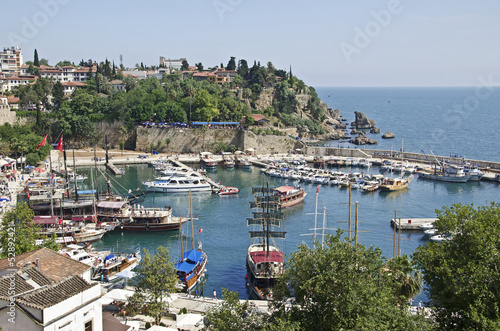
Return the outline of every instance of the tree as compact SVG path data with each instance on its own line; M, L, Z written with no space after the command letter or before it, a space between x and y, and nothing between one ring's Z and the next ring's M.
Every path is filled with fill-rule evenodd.
M155 318L156 325L160 324L161 318L168 308L169 304L167 300L174 291L177 280L176 272L173 264L170 260L170 254L167 248L159 246L152 256L147 249L143 249L143 256L136 269L137 274L134 278L135 293L129 299L129 304L127 308L132 314L137 313L142 313Z
M230 57L230 59L226 67L226 70L236 70L236 64L235 57Z
M314 249L302 244L288 259L283 277L274 288L274 300L272 304L275 316L299 323L302 330L395 330L421 330L426 328L427 323L422 316L410 316L405 309L399 309L392 287L392 275L385 270L384 258L380 249L371 247L367 249L362 245L354 245L346 239L341 241L342 232L338 231L335 236L328 235L323 247L316 240Z
M187 61L188 60L183 60L181 64L181 71L185 71L189 70L189 65Z
M407 303L410 298L413 298L421 292L423 284L422 274L420 270L415 270L411 260L407 255L395 257L388 262L388 268L389 272L393 273L394 285L394 293L400 304L402 306Z
M6 212L2 220L2 230L0 230L0 243L3 249L0 254L1 258L11 257L13 252L15 256L32 251L41 247L46 247L55 251L59 250L59 245L55 241L55 237L47 238L41 246L36 246L35 241L42 238L40 227L33 223L34 211L27 205L29 204L25 203L19 203L12 209Z
M249 69L247 61L244 59L240 59L239 61L238 70L237 70L239 75L245 79L247 79Z
M64 100L64 90L62 85L60 81L58 81L53 85L52 90L52 103L54 108L57 112L60 108Z
M49 66L49 60L45 58L41 58L39 62L40 66L41 65Z
M204 330L224 330L228 331L261 330L276 330L291 331L300 330L297 323L290 323L278 318L270 319L268 315L250 306L249 301L240 302L238 293L234 291L229 291L223 287L222 292L223 302L213 307L207 311L206 316L207 324L206 322Z
M57 67L70 66L74 66L74 65L71 61L67 60L61 60L63 61L59 61L56 65L56 67L59 66Z
M430 304L433 308L434 317L442 329L449 329L453 328L466 330L500 330L500 257L499 253L500 241L500 204L492 203L487 206L475 208L471 205L454 204L450 207L444 207L442 211L436 210L438 219L434 225L440 234L452 234L452 239L441 243L428 243L424 246L419 246L414 253L414 258L424 274Z
M34 51L34 58L33 65L37 67L41 66L40 65L40 63L37 50L36 48Z
M199 63L196 63L195 65L198 71L203 71L203 65L200 61Z

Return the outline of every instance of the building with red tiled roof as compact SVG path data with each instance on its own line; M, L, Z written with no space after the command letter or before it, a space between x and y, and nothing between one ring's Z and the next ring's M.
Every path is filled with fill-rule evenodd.
M53 281L57 281L73 275L77 275L90 282L91 277L91 267L88 265L72 259L71 258L44 247L39 249L16 256L15 263L15 268L20 268L27 265L31 265L38 266L40 271L47 277ZM4 275L6 270L13 268L11 267L7 258L3 259L0 259L0 276Z
M102 330L102 318L101 289L99 283L91 283L89 277L89 266L46 248L42 248L37 250L19 255L12 259L7 258L0 260L0 325L6 327L10 325L15 326L15 330Z
M194 74L193 72L192 78L197 81L204 81L215 82L217 77L215 73L211 72L195 72Z
M87 84L83 82L73 81L69 82L66 82L62 83L63 89L65 95L69 95L73 93L73 91L77 88L85 87Z
M251 116L256 124L259 125L269 125L270 122L265 115L259 114L251 114Z

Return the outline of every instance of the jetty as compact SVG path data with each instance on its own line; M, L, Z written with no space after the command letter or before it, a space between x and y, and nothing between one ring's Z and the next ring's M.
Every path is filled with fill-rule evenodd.
M110 162L105 163L106 168L110 170L114 175L122 175L123 173L123 171L117 168L113 163L109 161Z
M438 219L436 218L398 218L397 220L391 219L391 226L395 226L397 230L399 230L399 226L401 226L401 230L414 230L423 231L420 227L421 225L429 223L433 223Z

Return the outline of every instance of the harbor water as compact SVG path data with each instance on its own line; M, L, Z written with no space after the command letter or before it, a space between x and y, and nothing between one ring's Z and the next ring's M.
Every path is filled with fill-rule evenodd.
M475 88L418 88L414 89L406 88L317 88L318 95L333 108L339 108L349 123L354 120L354 111L360 111L375 121L382 131L380 135L368 135L380 143L373 148L399 150L403 138L405 151L417 152L431 150L436 154L444 155L455 154L482 160L500 161L497 145L499 116L496 111L500 102L500 93L495 90L487 97L474 104ZM268 183L272 187L295 184L289 181L265 176L254 166L251 172L238 169L224 170L219 166L216 172L208 173L209 177L225 185L239 187L240 193L223 197L206 193L192 194L192 212L196 219L194 223L195 245L200 241L208 255L207 277L203 286L206 294L215 289L221 294L221 288L238 291L241 299L248 297L245 285L245 261L247 248L250 243L246 219L252 216L248 203L253 199L250 188ZM362 245L380 247L387 258L393 257L393 229L389 224L395 213L402 218L434 218L437 210L454 203L471 204L482 206L498 200L498 184L493 182L447 183L415 178L406 190L386 193L382 192L363 193L352 189L352 220L354 221L355 203L358 203L359 230L358 241ZM283 230L287 231L287 239L278 243L286 254L291 254L302 242L312 246L312 236L307 236L314 226L315 201L317 186L310 184L302 184L308 193L303 203L284 209ZM106 235L93 245L98 249L126 250L138 246L152 251L160 245L170 248L172 259L180 257L179 237L177 232L149 233L135 233L115 231ZM335 186L320 186L318 196L318 224L322 223L324 206L328 228L347 231L348 209L348 190ZM155 194L149 193L142 204L146 206L172 206L174 216L188 216L190 212L189 194ZM146 164L127 167L124 175L115 178L124 194L129 190L144 189L140 182L153 179L155 175L153 169ZM426 243L428 239L423 232L402 232L401 254L411 254L418 246ZM362 172L379 173L378 167L373 167L368 170L360 168L343 168L347 172ZM384 140L379 136L388 130L396 133L396 139ZM349 144L332 141L324 144L336 146ZM190 234L190 224L185 224L184 232ZM421 294L415 301L425 300L425 294ZM90 172L82 168L79 172ZM326 230L331 234L337 230Z

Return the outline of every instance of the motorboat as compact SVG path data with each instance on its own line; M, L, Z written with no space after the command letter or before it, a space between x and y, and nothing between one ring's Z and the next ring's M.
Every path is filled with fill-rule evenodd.
M167 180L161 180L145 182L142 183L146 188L148 192L176 193L183 192L210 192L212 189L211 185L202 178L195 178L177 177L173 176Z

